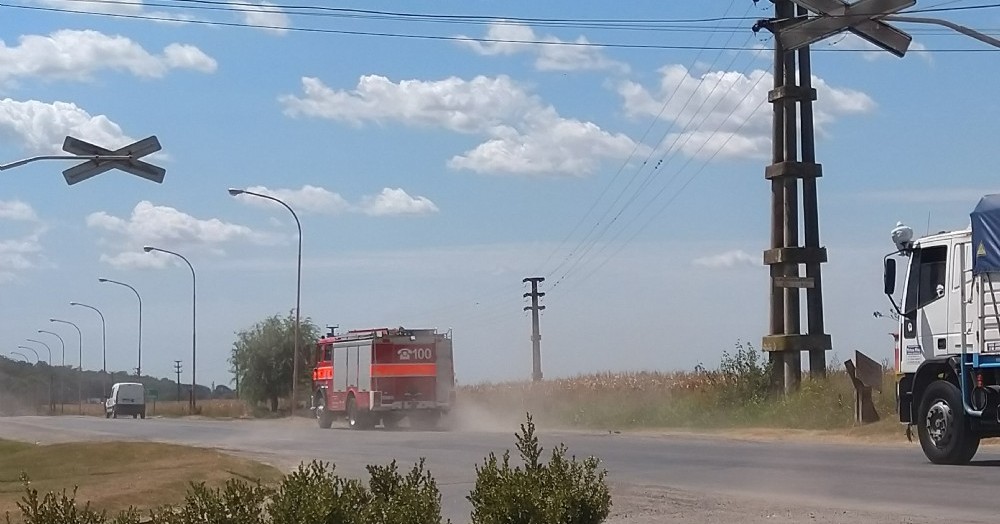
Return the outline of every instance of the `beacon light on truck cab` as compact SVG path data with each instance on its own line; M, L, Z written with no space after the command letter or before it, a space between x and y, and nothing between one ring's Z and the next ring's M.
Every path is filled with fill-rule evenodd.
M371 428L380 422L387 428L393 427L406 417L412 427L433 428L454 407L455 391L451 333L439 333L433 329L400 329L384 328L356 330L338 335L331 332L316 343L312 407L320 427L329 428L336 417L344 416L352 429Z
M884 262L884 289L899 316L897 362L897 398L900 421L909 428L916 427L921 446L928 459L934 463L960 464L969 462L977 451L981 439L1000 436L1000 281L1000 195L984 196L971 214L970 229L935 234L913 240L913 230L899 223L891 233L897 251L886 256ZM896 261L894 255L906 259L901 302L893 298L896 286Z

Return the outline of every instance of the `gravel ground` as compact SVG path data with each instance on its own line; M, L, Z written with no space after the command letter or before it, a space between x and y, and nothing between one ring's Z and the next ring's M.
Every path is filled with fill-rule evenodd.
M711 493L698 493L655 486L615 486L613 500L614 506L606 524L651 524L674 523L709 524L789 524L812 523L837 524L927 524L942 522L940 517L925 517L896 513L876 512L846 508L830 508L795 500L778 503L736 496L730 496ZM995 520L964 520L949 518L951 523L987 523Z

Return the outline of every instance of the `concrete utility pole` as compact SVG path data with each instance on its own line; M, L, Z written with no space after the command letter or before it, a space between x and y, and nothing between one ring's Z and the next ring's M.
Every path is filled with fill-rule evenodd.
M177 396L176 398L178 402L180 402L181 396L181 384L180 380L182 369L181 360L175 360L176 386L177 392Z
M545 306L539 306L539 299L546 294L538 291L538 287L539 283L545 281L544 277L531 277L523 279L523 283L531 282L532 291L523 295L525 297L531 297L532 304L523 308L525 311L532 310L532 350L533 364L532 381L537 382L542 380L540 345L539 312L545 309Z
M851 4L840 0L771 0L775 5L775 18L758 22L753 29L767 28L775 34L774 88L768 95L773 107L772 163L765 170L765 177L771 183L771 248L764 252L764 264L769 266L771 279L769 335L763 337L762 348L769 353L774 389L788 393L798 390L801 380L801 352L808 352L811 375L818 377L826 376L825 351L832 349L831 336L825 333L823 311L821 264L827 262L827 250L820 245L816 180L822 175L821 165L816 162L812 104L816 99L816 91L811 85L810 44L844 31L849 31L901 57L912 39L908 35L881 21L882 17L915 4L915 0L859 0ZM806 292L806 328L803 334L800 301L803 288ZM799 180L801 180L801 216L799 202ZM799 232L800 219L804 229L804 235ZM800 275L804 264L805 276Z

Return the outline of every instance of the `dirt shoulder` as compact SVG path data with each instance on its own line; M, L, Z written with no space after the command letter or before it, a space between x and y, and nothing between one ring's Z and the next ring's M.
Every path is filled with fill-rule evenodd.
M0 441L0 517L8 510L16 523L19 512L16 504L26 492L20 477L24 472L31 480L31 487L41 493L66 491L70 495L78 487L77 499L89 501L95 509L121 510L131 505L141 508L154 508L164 504L175 504L183 501L190 482L202 482L215 487L234 477L271 481L280 477L280 472L271 466L209 449L144 442L84 442L43 445L6 441Z
M799 524L803 523L842 524L929 524L941 522L941 516L919 516L898 512L880 512L841 507L837 508L802 501L790 500L777 503L742 497L693 492L655 486L616 486L614 490L614 506L606 524L652 524L675 523L704 524ZM949 522L969 524L985 524L994 520L965 520L949 518Z

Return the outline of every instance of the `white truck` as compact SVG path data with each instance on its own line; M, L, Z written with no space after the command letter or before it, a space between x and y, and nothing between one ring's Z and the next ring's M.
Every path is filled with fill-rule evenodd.
M981 439L1000 436L1000 272L1000 198L1000 194L984 196L971 214L970 229L940 233L913 240L913 231L901 223L891 232L897 250L884 258L884 288L899 316L899 333L896 351L898 410L900 422L906 424L908 436L915 425L923 452L931 462L939 464L967 464L977 452ZM897 255L907 259L900 304L894 301Z
M118 418L118 416L131 416L134 418L146 419L145 390L143 384L139 383L115 383L112 387L109 398L105 402L105 410L106 418Z

